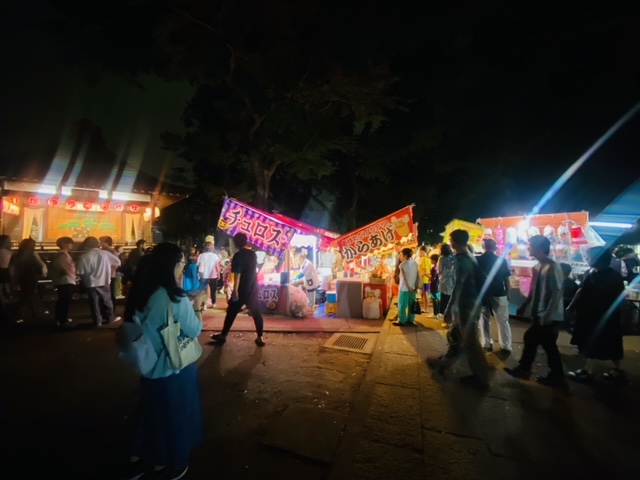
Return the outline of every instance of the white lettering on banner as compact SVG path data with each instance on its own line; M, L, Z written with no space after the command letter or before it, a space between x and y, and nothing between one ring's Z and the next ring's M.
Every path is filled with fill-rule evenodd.
M277 302L278 300L278 287L266 287L264 288L260 288L258 294L258 300L267 303L272 301Z

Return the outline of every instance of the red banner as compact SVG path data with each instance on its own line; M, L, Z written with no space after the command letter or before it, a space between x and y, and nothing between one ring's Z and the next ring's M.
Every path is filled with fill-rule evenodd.
M247 235L249 243L256 246L270 255L280 258L288 247L295 232L295 228L278 221L267 215L266 213L230 198L226 198L222 210L218 225L220 229L231 235L238 233L243 233Z
M404 240L406 242L409 237L415 235L412 212L412 206L408 206L377 221L345 235L339 237L336 241L344 256L346 261L351 261L358 258L372 253L377 250Z

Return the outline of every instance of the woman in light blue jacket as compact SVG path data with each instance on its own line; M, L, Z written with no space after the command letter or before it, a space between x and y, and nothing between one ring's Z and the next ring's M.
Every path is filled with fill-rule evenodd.
M200 298L190 301L181 286L185 261L183 253L177 245L163 242L154 248L151 254L144 257L137 268L131 292L127 300L125 321L133 321L134 316L140 321L144 334L154 346L159 359L152 371L140 380L141 397L139 411L136 417L130 450L131 457L126 478L180 479L186 474L191 453L203 440L203 422L199 382L195 362L180 370L173 369L159 331L166 325L170 310L175 321L180 323L181 335L197 339L202 327L199 311L194 310L194 304L199 306Z

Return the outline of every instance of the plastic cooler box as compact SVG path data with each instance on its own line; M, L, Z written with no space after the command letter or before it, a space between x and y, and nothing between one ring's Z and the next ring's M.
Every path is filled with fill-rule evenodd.
M336 291L327 291L326 294L326 301L329 303L337 303L337 295Z

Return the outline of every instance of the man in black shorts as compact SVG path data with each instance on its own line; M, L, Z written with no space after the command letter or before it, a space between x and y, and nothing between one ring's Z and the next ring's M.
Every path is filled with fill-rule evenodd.
M216 343L224 343L236 317L245 304L254 319L257 337L255 341L256 345L261 346L265 345L263 338L263 318L261 314L258 299L257 272L257 257L254 251L247 247L248 240L246 234L238 233L233 236L233 241L238 250L232 258L231 269L234 276L234 284L225 319L222 332L210 336Z

